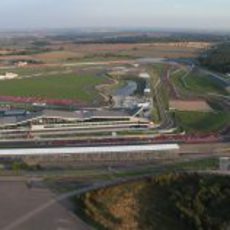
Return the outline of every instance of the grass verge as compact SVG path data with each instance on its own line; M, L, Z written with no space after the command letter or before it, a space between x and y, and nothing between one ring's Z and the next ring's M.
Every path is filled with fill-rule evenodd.
M180 127L181 128L187 132L192 133L215 132L222 129L223 128L228 124L230 123L230 113L226 112L220 112L216 113L212 112L208 113L204 112L178 112L180 111L173 113L175 114L175 118L177 123Z

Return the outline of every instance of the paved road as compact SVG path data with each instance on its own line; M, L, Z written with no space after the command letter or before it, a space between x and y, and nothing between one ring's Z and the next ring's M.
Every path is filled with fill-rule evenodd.
M11 179L8 181L4 180L0 182L0 208L1 206L0 215L0 230L41 230L45 229L50 230L89 230L92 229L88 226L58 201L62 201L61 197L55 200L55 195L47 189L43 187L37 187L29 188L23 180L15 180Z
M43 229L56 230L62 229L71 230L88 230L91 228L81 221L81 220L67 212L59 203L71 197L83 194L83 193L97 189L110 186L115 185L129 181L131 179L118 179L113 181L109 181L99 182L87 187L83 188L55 197L47 190L41 192L40 194L36 191L30 190L23 185L15 181L13 185L12 182L4 182L3 186L0 186L0 191L2 190L5 195L1 196L0 203L1 207L7 207L7 212L4 208L2 216L1 214L0 226L1 230L39 230ZM36 207L33 202L37 201L41 202L42 199L44 203L40 206L38 203ZM15 190L17 188L18 191L16 196ZM11 191L10 194L6 194L7 191ZM19 195L21 192L23 196ZM15 189L12 190L13 186ZM24 210L27 208L28 211Z

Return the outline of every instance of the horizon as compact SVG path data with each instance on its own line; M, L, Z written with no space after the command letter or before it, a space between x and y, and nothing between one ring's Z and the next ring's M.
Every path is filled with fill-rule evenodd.
M226 0L205 0L189 2L185 2L181 0L168 0L167 2L159 0L130 0L123 1L119 0L115 2L100 0L100 5L98 0L70 0L63 2L51 0L23 0L19 2L16 0L7 0L9 1L0 3L0 12L2 19L0 22L0 31L15 30L46 30L64 28L68 29L87 28L99 29L108 28L145 28L163 30L193 30L217 31L230 32L230 25L226 22L230 21L230 17L228 10L230 7L230 2Z
M229 30L217 29L199 29L177 28L173 28L145 27L139 28L141 27L134 27L130 26L132 27L75 27L57 28L53 27L47 28L43 27L33 28L7 28L1 29L0 27L0 34L21 33L27 33L29 34L34 33L38 33L42 32L47 33L72 33L92 33L144 33L160 33L164 34L171 33L179 33L184 34L182 33L195 34L212 34L229 35L230 33L230 28Z

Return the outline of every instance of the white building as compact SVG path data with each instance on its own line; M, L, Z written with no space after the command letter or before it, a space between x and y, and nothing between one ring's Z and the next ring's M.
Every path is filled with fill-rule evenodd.
M150 77L151 76L147 73L140 73L139 76L140 78L149 79Z
M145 88L144 91L145 94L150 94L151 93L151 89L149 88Z
M18 77L18 74L7 72L9 73L7 73L4 75L0 75L0 80L7 80L14 79Z
M21 61L17 63L17 66L20 67L24 67L28 65L28 63L26 62Z

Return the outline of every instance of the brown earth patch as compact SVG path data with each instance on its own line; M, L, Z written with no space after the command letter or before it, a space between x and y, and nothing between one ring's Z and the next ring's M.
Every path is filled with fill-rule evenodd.
M170 106L171 110L188 111L197 111L208 112L212 111L212 109L205 100L171 100L170 102Z
M58 59L64 60L70 58L76 57L77 55L77 53L68 51L55 51L51 52L48 52L34 55L32 56L36 59L39 59L43 61L45 61L60 60Z

